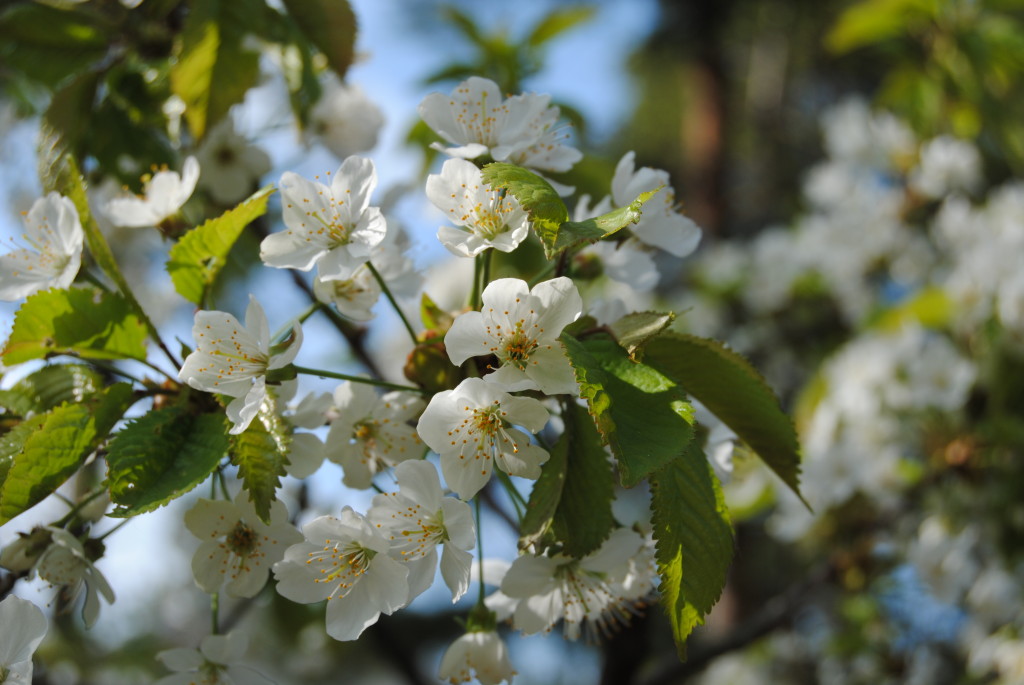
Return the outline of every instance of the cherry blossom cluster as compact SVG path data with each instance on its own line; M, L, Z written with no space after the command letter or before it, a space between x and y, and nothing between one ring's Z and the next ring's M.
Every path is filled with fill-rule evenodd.
M219 472L222 499L199 499L184 517L185 526L200 542L191 563L195 584L207 594L254 598L273 574L277 593L299 604L326 601L326 632L336 640L355 640L381 617L405 607L432 585L438 570L455 603L468 592L475 567L480 573L480 597L463 634L443 656L438 676L453 683L476 679L487 685L510 681L515 673L496 625L505 619L524 634L548 632L561 620L568 640L608 633L643 609L655 591L654 549L649 535L621 526L593 553L577 559L534 542L512 563L479 558L479 495L493 477L507 484L510 476L536 481L550 456L542 433L558 431L557 406L580 399L576 376L558 336L584 314L584 297L574 280L560 274L532 284L517 278L490 279L485 268L466 311L451 313L451 325L435 333L453 370L461 367L463 379L440 391L297 366L304 339L301 319L288 320L274 336L261 304L251 295L243 323L228 311L200 310L193 316L193 344L176 377L182 383L218 398L235 437L261 423L282 422L288 435L288 473L297 478L311 477L326 459L341 466L346 487L369 490L378 474L392 472L397 491L377 493L365 514L348 506L296 528L280 500L262 521L244 489L231 498ZM432 93L419 106L420 117L447 143L434 146L450 157L426 181L426 197L446 218L436 237L452 255L487 264L493 250L511 253L530 235L531 217L512 194L484 183L481 165L501 160L543 173L563 173L581 160L547 95L523 94L503 97L495 83L474 76L448 94ZM389 299L416 345L424 341L405 318L395 299L417 293L420 283L397 228L372 201L378 178L372 160L350 153L324 182L286 171L279 183L284 229L263 238L259 255L265 266L314 273L311 289L321 306L354 322L368 321L380 299ZM657 248L678 257L695 251L701 230L679 211L666 172L637 166L630 152L616 166L609 196L591 206L589 197L579 199L574 216L579 221L631 204L641 192L658 190L625 240L588 245L573 258L600 261L610 278L649 292L659 281L652 257ZM254 180L241 169L216 167L232 156L216 152L230 147L256 177L265 172L269 159L235 133L229 120L178 171L158 170L146 178L142 195L123 195L104 202L103 212L116 226L170 228L183 222L183 209L198 184L218 203L233 203ZM68 287L79 272L84 235L73 202L53 192L35 203L26 218L26 245L0 258L0 297L16 300L44 289ZM3 566L31 571L74 594L84 589L86 625L95 620L101 596L113 602L113 593L76 536L58 526L4 549ZM246 647L241 635L212 635L196 649L173 649L158 656L173 673L159 683L265 681L239 664ZM343 131L322 112L314 112L314 133L333 149L358 152L360 131ZM0 655L0 678L23 671L43 633L28 630L24 640ZM345 380L332 392L297 396L296 374L318 374ZM34 627L38 611L11 597L0 605L0 612L18 612ZM362 108L360 92L339 86L328 97ZM573 189L551 182L564 195ZM498 589L485 598L486 583Z

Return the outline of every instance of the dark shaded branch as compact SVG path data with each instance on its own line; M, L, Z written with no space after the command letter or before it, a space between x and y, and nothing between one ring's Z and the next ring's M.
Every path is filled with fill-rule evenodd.
M655 672L649 679L641 681L642 685L676 685L697 674L704 669L715 659L725 654L742 649L789 622L797 609L806 604L809 593L830 578L834 569L826 563L815 570L801 582L794 584L783 593L768 601L760 611L741 621L735 630L716 642L695 646L685 663L673 663Z

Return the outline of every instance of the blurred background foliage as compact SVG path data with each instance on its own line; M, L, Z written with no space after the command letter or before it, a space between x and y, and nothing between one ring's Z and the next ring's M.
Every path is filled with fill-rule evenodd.
M807 169L823 155L818 122L824 108L851 94L862 94L907 121L920 140L946 133L975 142L982 155L985 176L993 186L1024 173L1024 2L1017 0L725 0L696 2L660 0L654 30L629 58L634 107L626 123L611 136L595 136L587 124L589 114L554 95L587 158L557 179L597 198L606 194L616 159L633 149L642 165L669 170L684 210L703 227L708 245L727 239L752 239L767 226L787 223L802 207L800 188ZM337 35L353 35L358 23L346 5L302 0L145 0L131 9L117 0L14 1L0 8L0 96L20 118L39 118L41 133L40 165L44 180L62 151L75 153L96 183L109 176L138 191L139 169L179 163L271 68L283 74L296 127L307 127L327 70L343 78L356 56ZM813 663L823 652L768 637L816 616L800 609L809 596L824 597L841 627L824 651L847 665L866 654L883 657L888 682L905 682L910 657L893 646L900 632L878 589L893 565L874 554L875 532L888 524L863 497L853 497L828 517L814 535L798 543L781 543L765 531L766 498L737 513L737 553L729 588L707 627L694 634L688 662L678 665L660 613L652 612L598 646L570 645L567 662L596 663L603 685L682 683L729 655L751 651L784 682L827 682ZM286 602L270 592L240 610L265 616L256 642L284 655L281 668L309 683L348 681L429 683L437 651L460 630L449 613L403 613L377 624L358 645L324 639L319 612ZM469 1L409 3L394 30L439 36L438 46L458 40L458 58L424 78L423 87L445 90L471 74L493 78L508 93L532 89L532 79L544 70L550 45L597 15L600 4L549 2L550 10L525 31L514 33L487 20L487 7ZM98 641L63 614L57 636L39 653L45 662L74 661L76 677L39 669L37 682L148 682L157 667L151 657L159 648L191 638L152 626L127 643ZM814 371L855 329L812 279L772 323L779 332L773 342L803 362L779 387L791 410L814 405ZM979 438L948 424L931 431L941 474L921 478L906 506L948 508L970 515L973 498L1019 499L1020 466L995 495L980 472L949 451L956 445L972 454ZM1002 426L1013 439L988 436L992 460L1020 460L1018 416ZM424 152L423 173L431 166L431 132L420 123L409 128L408 143ZM1023 529L1006 524L997 531L1011 557L1024 552ZM963 675L962 656L942 652L953 683L993 682ZM1015 353L998 357L1008 378L1022 376L1021 358ZM713 683L763 682L720 669ZM678 271L661 286L663 294L680 289L690 276ZM1018 390L1001 399L1011 415L1021 407ZM173 94L187 104L184 117L166 105ZM748 351L756 362L768 363L771 352ZM844 682L884 682L850 675Z

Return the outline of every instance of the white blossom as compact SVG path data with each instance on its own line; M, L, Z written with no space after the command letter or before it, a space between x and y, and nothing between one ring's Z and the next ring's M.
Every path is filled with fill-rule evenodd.
M250 194L261 177L271 170L271 161L267 153L237 133L230 117L226 117L208 132L196 154L200 166L204 172L199 181L200 187L205 188L216 202L226 205L242 200Z
M565 636L572 641L578 639L583 622L606 633L620 623L628 623L640 604L654 590L653 552L640 534L628 528L618 528L595 552L580 559L564 556L522 555L514 561L502 581L501 592L511 598L519 600L513 615L513 625L526 634L549 631L560 618L565 620Z
M193 388L236 398L227 405L227 414L233 425L230 434L242 434L257 414L266 396L266 372L286 366L294 360L302 343L302 328L297 322L292 329L294 338L285 351L271 354L269 326L261 306L251 294L243 327L233 315L217 311L200 311L196 313L193 328L196 349L185 359L178 378Z
M500 192L485 183L477 166L463 159L456 158L445 161L440 174L431 174L427 180L426 191L429 199L456 227L444 225L438 229L437 237L450 252L460 257L472 257L491 247L503 252L511 252L527 237L530 224L526 213L513 195Z
M261 258L268 266L309 271L315 264L322 279L346 279L370 257L371 250L385 238L386 222L379 208L369 206L370 197L377 185L377 178L373 162L365 158L352 156L347 158L333 176L330 186L305 179L290 171L282 176L280 186L284 208L283 213L286 230L266 236L261 245Z
M487 381L500 384L512 391L538 389L546 394L572 393L576 391L575 375L558 337L564 327L578 318L582 312L582 300L573 282L564 276L537 284L531 291L525 281L512 278L497 279L488 284L482 294L482 310L467 312L457 317L445 337L445 346L451 361L457 365L474 356L496 355L500 367L485 377Z
M32 656L47 632L48 624L42 611L33 603L13 595L9 595L0 602L0 677L0 683L15 685L31 685L33 669Z
M478 77L471 77L455 87L450 96L435 92L427 95L418 107L419 116L439 135L454 146L446 148L438 142L431 146L452 157L471 159L487 154L495 161L507 161L519 166L553 172L568 171L582 156L581 152L563 143L567 135L555 126L560 114L558 107L550 106L550 95L520 94L505 99L494 81Z
M69 603L73 603L84 588L85 596L82 613L86 627L91 627L99 615L99 594L110 604L115 598L113 591L104 577L87 556L82 543L66 530L48 526L52 539L50 546L40 555L35 569L41 579L54 586L61 587Z
M933 198L940 198L954 191L974 191L982 180L981 158L977 149L972 143L949 136L940 136L925 143L921 149L919 166L912 171L909 180L910 186L927 196Z
M398 493L383 493L375 496L368 517L391 542L391 552L400 560L411 564L409 580L411 598L423 591L432 583L437 565L437 546L442 544L441 574L455 602L464 595L469 586L472 557L469 551L474 547L476 534L471 510L467 503L451 497L444 497L436 469L431 463L424 461L406 461L395 466L395 477L400 489Z
M701 229L690 219L677 211L674 190L669 183L669 177L666 171L644 167L635 170L635 153L631 151L623 156L616 167L612 182L612 202L615 207L626 207L642 193L664 186L643 205L641 219L630 228L640 241L668 252L676 257L685 257L695 250L701 238Z
M384 117L379 107L369 99L359 85L342 83L336 79L331 78L324 83L322 95L310 112L309 133L341 160L351 155L368 151L376 146L379 133L384 123Z
M226 635L209 635L203 638L198 649L177 648L158 653L157 657L166 667L175 672L160 679L155 685L268 685L273 682L251 668L237 664L245 655L248 639L237 633L230 633Z
M640 246L639 241L629 239L621 242L600 241L582 251L582 255L593 256L599 258L603 273L613 280L627 285L637 292L649 292L659 283L660 275L652 256Z
M506 682L511 683L516 673L510 662L506 645L499 635L493 630L467 632L450 645L443 656L438 672L438 677L454 685L467 682L475 678L483 685L499 685Z
M282 558L286 547L301 541L303 536L288 522L288 513L283 503L274 500L270 510L271 525L264 524L259 518L244 489L232 501L200 499L185 515L185 525L202 543L193 556L192 569L196 583L205 593L215 593L224 588L230 597L253 597L262 589L266 582L270 566Z
M105 213L115 226L131 228L157 226L163 221L177 213L193 193L200 175L200 167L196 158L190 156L184 162L181 174L165 169L157 172L146 182L143 195L122 197L110 200L105 207Z
M316 299L326 304L333 304L342 315L355 321L363 322L371 320L374 316L372 310L382 294L381 286L370 270L364 265L357 268L349 278L328 280L318 276L314 279L313 288Z
M303 531L306 541L289 547L283 560L273 566L278 592L287 599L306 604L327 600L326 618L327 632L333 638L344 641L357 639L366 628L376 623L381 613L390 614L405 605L409 596L408 567L389 556L389 542L361 515L345 506L339 518L327 516L319 517L304 526Z
M511 396L498 385L476 378L467 378L453 390L441 391L433 396L419 421L417 429L424 442L441 457L442 472L449 487L465 501L471 498L488 482L494 464L508 474L533 479L540 477L540 467L550 457L545 450L530 443L529 437L515 426L521 426L533 433L541 431L550 416L540 401L531 398Z
M408 423L424 409L423 399L414 394L402 391L393 391L380 396L369 384L345 382L335 389L333 411L336 415L325 443L327 458L341 465L344 471L343 481L348 487L363 489L371 487L373 475L404 460L422 457L424 450L414 428Z
M79 270L84 240L84 235L75 206L71 200L55 192L36 200L25 217L25 231L21 236L28 247L16 249L0 257L0 300L15 301L47 288L66 288L71 284Z

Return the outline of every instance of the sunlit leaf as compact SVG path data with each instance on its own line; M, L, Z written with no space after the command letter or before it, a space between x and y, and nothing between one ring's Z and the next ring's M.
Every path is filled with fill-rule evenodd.
M40 292L28 297L16 313L14 326L3 353L3 363L14 364L55 354L69 354L98 359L146 358L146 330L134 313L129 303L118 294L105 292L94 288L72 288L67 290L53 289Z
M587 400L589 410L605 442L610 446L619 466L621 482L626 487L633 487L650 474L679 457L693 437L693 409L679 387L665 375L652 367L632 361L626 351L607 335L590 336L581 341L564 333L561 337L579 382L581 396Z
M554 257L558 249L556 245L560 226L568 220L568 210L559 195L548 182L536 174L513 164L494 162L484 166L482 170L483 180L494 188L505 189L516 198L529 216L533 228L543 244L546 256L549 260Z
M199 139L226 115L231 106L242 101L247 91L256 84L259 74L259 54L244 45L246 29L245 14L262 16L262 8L253 7L245 0L191 0L186 18L180 52L171 67L170 80L172 90L186 105L184 116L193 135Z
M273 409L273 400L268 397L258 415L243 433L231 436L230 449L231 462L238 467L238 473L259 518L269 525L271 504L276 500L276 491L280 484L280 478L286 475L287 455L289 442L288 429Z
M275 189L269 186L260 190L239 205L187 232L171 249L166 267L178 293L195 304L201 305L224 264L228 253L246 226L266 212L268 199Z
M33 429L16 453L0 489L0 524L4 523L46 498L71 476L100 443L134 400L130 385L119 382L82 403L66 404L36 417L25 424Z
M752 449L799 495L800 449L792 421L781 409L776 396L758 372L740 355L714 340L676 333L665 333L648 342L643 351L643 362L669 377L691 396L702 403Z

